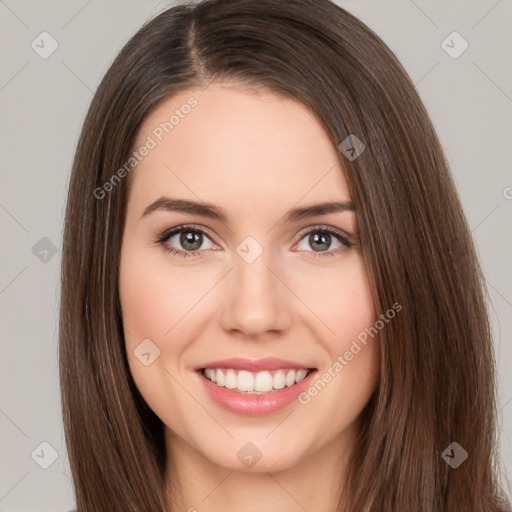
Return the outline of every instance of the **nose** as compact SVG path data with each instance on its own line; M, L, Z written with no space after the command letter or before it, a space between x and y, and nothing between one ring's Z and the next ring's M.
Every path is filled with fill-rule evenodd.
M235 332L239 335L254 339L267 337L269 333L274 336L281 334L289 328L292 316L291 307L292 292L285 286L286 279L281 274L275 260L271 256L271 251L264 250L255 261L249 262L235 253L233 259L233 269L224 280L222 293L225 299L222 303L221 323L226 332Z

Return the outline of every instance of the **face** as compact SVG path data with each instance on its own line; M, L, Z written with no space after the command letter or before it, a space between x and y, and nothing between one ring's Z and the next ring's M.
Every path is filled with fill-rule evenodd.
M191 454L206 467L220 467L243 471L278 471L319 460L328 453L344 454L350 447L358 428L358 418L374 390L378 374L379 338L360 335L377 321L373 300L358 241L358 228L339 154L316 117L301 103L266 92L249 92L232 85L211 84L206 90L192 89L166 100L143 122L135 148L149 148L133 170L122 246L119 288L128 361L133 378L144 399L165 425L168 450ZM311 206L337 202L337 207L322 211Z

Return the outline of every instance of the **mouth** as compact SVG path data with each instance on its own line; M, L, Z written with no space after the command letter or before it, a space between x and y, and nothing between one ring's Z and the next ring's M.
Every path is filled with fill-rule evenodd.
M275 393L286 388L290 388L296 385L308 377L318 369L314 368L284 368L269 370L265 370L256 372L234 368L200 368L198 371L203 378L221 388L225 388L233 392L248 395L259 395Z
M273 414L293 404L301 393L310 386L318 369L314 367L295 361L274 357L265 357L261 359L254 359L238 357L228 359L206 362L194 368L200 383L210 398L225 410L238 415L253 416L264 416Z

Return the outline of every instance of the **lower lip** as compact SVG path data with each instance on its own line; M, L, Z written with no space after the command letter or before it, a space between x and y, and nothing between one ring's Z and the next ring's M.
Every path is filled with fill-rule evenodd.
M216 385L208 379L199 371L196 372L210 397L227 410L237 414L249 416L262 416L274 413L284 408L293 402L310 384L313 377L317 372L316 369L309 374L300 382L288 387L262 394L250 394L233 391L227 388Z

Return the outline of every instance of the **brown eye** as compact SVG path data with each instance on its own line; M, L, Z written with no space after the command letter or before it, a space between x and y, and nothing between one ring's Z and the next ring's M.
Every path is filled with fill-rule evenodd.
M199 250L202 244L203 238L202 233L195 231L189 230L187 231L182 231L180 235L180 239L179 240L182 247L186 250L194 251Z
M177 256L199 256L204 249L214 248L215 244L211 240L209 236L201 229L193 227L181 226L164 232L156 241L165 248L169 252L173 253Z
M308 242L312 248L316 251L317 249L321 251L328 250L331 244L331 238L330 234L326 233L321 233L317 232L309 235Z
M314 257L333 256L337 253L343 252L347 249L355 245L343 232L327 227L316 227L304 233L298 244L299 251L313 253L312 256Z

